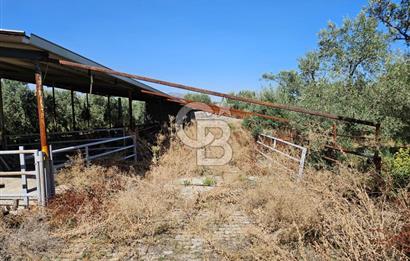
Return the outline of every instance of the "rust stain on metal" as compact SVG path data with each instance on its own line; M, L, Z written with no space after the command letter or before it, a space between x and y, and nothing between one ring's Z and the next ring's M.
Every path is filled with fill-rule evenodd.
M36 93L37 99L38 118L39 122L40 136L41 151L44 152L47 157L49 156L49 153L47 141L47 134L45 118L44 102L43 97L43 92L42 77L41 70L38 64L37 63L35 70Z
M249 98L231 95L209 90L186 85L165 81L143 76L115 71L110 69L103 68L95 66L91 66L72 62L64 60L53 60L53 61L65 66L68 66L76 68L114 75L122 76L139 80L167 86L206 94L249 103L260 105L273 108L286 110L305 114L317 116L340 121L343 121L361 124L376 127L376 123L369 121L358 119L337 115L329 113L310 110L296 106L284 104L274 103L267 102Z
M227 107L218 106L213 104L204 104L198 103L194 101L176 97L164 94L143 90L141 92L148 94L166 98L170 101L179 103L185 105L194 109L222 115L227 116L232 116L236 117L243 118L251 116L256 116L268 119L279 122L285 123L289 123L289 120L283 118L252 112L244 111Z

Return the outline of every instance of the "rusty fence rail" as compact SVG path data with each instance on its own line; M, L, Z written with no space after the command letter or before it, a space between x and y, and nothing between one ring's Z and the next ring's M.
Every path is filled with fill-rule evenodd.
M4 171L0 172L0 204L9 205L12 201L16 206L20 205L19 201L22 200L24 206L28 207L31 200L37 201L38 204L44 206L49 198L50 198L53 190L51 186L53 186L51 177L51 172L48 172L47 167L47 162L42 151L36 150L25 150L23 146L19 146L19 150L10 150L0 151L0 155L4 155L19 156L20 169L18 170ZM34 180L34 182L28 182L29 179Z
M304 173L304 167L307 154L307 148L278 138L267 134L260 134L258 138L257 144L261 145L265 149L271 152L279 154L293 161L298 163L298 170L296 174L298 178L302 178ZM276 161L270 156L258 149L258 151L261 155L266 158L272 162L275 162L280 165L284 168L291 171L288 167L283 165ZM299 152L297 156L293 155L285 150L280 150L280 147L284 147L283 146L295 149ZM282 146L279 146L280 143Z

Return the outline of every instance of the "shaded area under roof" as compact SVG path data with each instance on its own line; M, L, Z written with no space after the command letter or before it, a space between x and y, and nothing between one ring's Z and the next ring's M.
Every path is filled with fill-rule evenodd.
M30 83L35 83L34 75L36 63L39 63L43 74L43 84L47 86L86 93L90 93L91 72L79 69L67 67L47 61L54 59L62 59L83 64L108 68L74 52L33 34L28 36L22 31L0 30L0 78L5 78ZM93 78L92 93L99 95L124 97L128 97L130 90L134 100L148 100L152 97L140 91L144 90L161 93L161 92L145 84L130 78L114 75L92 72Z

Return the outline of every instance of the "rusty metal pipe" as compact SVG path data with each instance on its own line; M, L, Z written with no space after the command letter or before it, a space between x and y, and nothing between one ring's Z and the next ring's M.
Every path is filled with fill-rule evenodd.
M156 79L132 74L115 71L113 70L95 66L91 66L72 62L64 60L55 60L60 64L66 66L103 73L131 78L143 81L167 86L206 94L225 98L264 106L273 108L286 110L300 113L322 117L335 120L356 123L375 127L376 123L369 121L347 117L342 116L329 113L310 110L296 106L276 103L272 103L249 98L236 96L200 88Z
M37 101L38 117L39 125L40 137L41 151L47 156L45 157L49 157L49 150L47 140L47 133L45 117L45 113L43 96L43 92L42 75L41 70L39 64L36 64L35 71L36 93Z
M248 116L256 116L268 119L279 122L285 123L289 123L289 120L283 118L272 116L262 114L253 112L244 111L227 107L223 107L211 104L206 104L207 106L202 106L199 105L201 104L194 105L188 103L193 103L194 101L163 94L149 91L141 90L142 93L144 93L161 97L168 98L169 101L174 102L180 103L183 105L187 105L187 104L194 109L205 111L212 113L226 112L230 113L234 116L239 116L240 118L244 118ZM212 111L207 108L207 107L208 105L211 109L212 107Z

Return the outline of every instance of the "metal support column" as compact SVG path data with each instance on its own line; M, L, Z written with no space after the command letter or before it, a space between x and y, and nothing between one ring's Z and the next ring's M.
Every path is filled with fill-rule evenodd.
M118 127L123 127L122 109L122 102L120 96L118 99L118 123L117 121Z
M53 120L54 128L56 128L56 108L55 93L55 88L53 85L52 89L52 93L53 109Z
M86 107L87 111L87 128L90 129L90 122L91 114L89 100L89 96L87 92L86 94L86 105L87 109Z
M72 117L72 128L74 132L76 129L75 111L74 102L74 92L75 91L71 90L71 101Z
M128 98L129 106L128 105L129 113L129 128L130 130L134 130L133 116L132 107L132 93L133 92L129 91L129 100Z
M40 138L41 150L48 158L49 154L49 153L47 141L47 133L45 116L45 112L43 96L43 92L42 75L41 70L39 64L36 64L35 71L36 93L37 100L38 118L39 122Z
M5 149L5 137L4 118L3 101L3 79L0 78L0 147L3 149Z
M113 127L112 126L111 111L110 97L109 95L107 99L108 114L109 128Z

